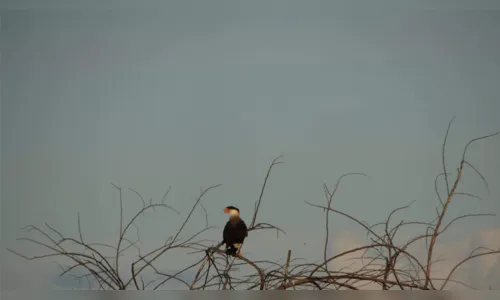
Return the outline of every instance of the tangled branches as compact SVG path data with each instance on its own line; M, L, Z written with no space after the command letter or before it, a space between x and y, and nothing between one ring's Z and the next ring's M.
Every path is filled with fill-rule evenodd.
M500 249L477 248L454 266L444 278L433 276L433 267L437 240L457 221L466 218L484 216L493 216L493 214L470 214L458 216L445 223L445 217L456 195L464 195L477 198L475 195L457 192L464 168L470 168L479 175L487 189L487 183L483 175L466 158L467 149L473 143L500 134L496 133L471 140L465 146L456 172L453 176L446 170L445 155L445 146L452 120L448 126L442 148L443 172L435 177L435 191L439 201L434 221L401 221L395 225L391 223L397 213L410 207L411 203L390 211L385 221L370 225L349 214L334 208L332 201L342 180L350 176L368 177L362 173L350 173L341 175L334 187L323 186L326 200L326 206L305 201L309 207L321 209L325 214L325 235L323 256L320 262L299 262L299 258L293 258L293 250L282 249L287 258L283 263L264 260L256 261L244 256L228 257L220 249L222 241L215 245L200 238L209 229L208 220L205 228L182 240L181 235L197 207L201 207L207 213L200 200L210 191L221 185L215 185L202 190L188 214L174 234L166 239L162 245L144 254L138 244L139 232L135 241L127 237L131 227L136 227L137 218L147 211L162 207L168 213L181 214L165 202L169 189L159 203L146 202L140 194L130 188L141 200L142 208L125 224L123 215L122 188L112 184L119 191L120 205L119 237L116 244L90 243L84 239L78 214L78 237L67 237L47 223L45 229L31 225L25 228L39 233L45 238L44 242L31 238L18 239L45 247L50 253L36 256L27 256L13 250L9 251L28 260L56 257L64 257L70 264L62 267L61 277L77 269L86 271L74 277L79 280L85 279L89 288L115 290L138 289L157 289L174 280L191 290L220 289L237 289L256 290L315 289L321 290L344 289L357 290L367 287L384 289L417 290L441 290L446 288L450 282L459 282L452 276L465 262L481 256L500 254ZM332 256L328 254L329 236L329 220L332 213L346 218L366 232L368 243L352 248ZM276 225L257 221L259 211L270 173L275 166L282 163L280 155L269 166L258 198L255 203L253 216L248 229L253 235L262 230L273 230L286 233ZM196 258L182 269L172 274L160 271L157 261L175 249L192 252L186 254L186 261L193 254ZM356 255L355 260L362 263L354 269L332 267L332 263L343 260L352 255ZM397 233L410 226L420 228L421 234L407 238L403 237L403 242L396 242L402 235ZM411 248L418 242L425 242L425 257L418 257ZM127 251L132 249L137 251L135 258L127 265L120 258ZM437 183L441 175L445 178L446 194L443 198L438 190ZM159 277L145 282L145 271L151 271ZM241 274L243 269L248 269L248 274ZM186 279L189 272L194 275Z

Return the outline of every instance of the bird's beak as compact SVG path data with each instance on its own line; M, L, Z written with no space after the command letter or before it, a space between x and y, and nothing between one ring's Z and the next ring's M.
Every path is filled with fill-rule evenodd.
M229 213L229 209L228 208L224 208L224 213Z

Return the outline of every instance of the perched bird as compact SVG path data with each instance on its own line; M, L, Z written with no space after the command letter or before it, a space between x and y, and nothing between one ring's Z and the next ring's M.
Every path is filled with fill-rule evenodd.
M237 252L240 248L244 240L248 235L248 230L246 225L244 221L240 217L239 213L239 209L233 206L228 206L224 209L224 213L229 213L229 219L224 228L223 233L223 242L226 246L226 254L236 256Z

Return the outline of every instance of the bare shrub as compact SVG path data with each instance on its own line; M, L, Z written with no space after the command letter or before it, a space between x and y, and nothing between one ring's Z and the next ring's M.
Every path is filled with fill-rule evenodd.
M351 176L366 177L363 173L342 174L333 187L323 186L327 205L322 205L306 202L310 207L321 209L325 212L325 229L324 252L321 263L304 262L299 264L293 257L293 250L284 250L287 256L286 262L252 261L246 257L227 257L220 249L222 242L215 245L200 238L209 226L181 240L180 236L196 208L203 207L201 199L207 193L221 185L216 185L203 189L174 235L167 238L163 244L144 254L137 245L139 234L134 242L128 238L128 234L138 218L147 211L161 208L179 214L175 209L164 203L168 190L159 203L146 202L140 194L130 189L142 200L142 208L126 223L123 217L122 188L113 185L120 193L120 234L115 245L84 241L78 216L78 237L66 237L61 232L47 224L43 229L32 225L25 227L30 231L36 231L44 237L45 241L24 237L18 239L42 246L48 250L47 254L29 257L10 249L9 251L28 260L34 260L55 257L64 258L70 263L62 268L61 276L70 273L76 269L84 269L86 273L74 277L79 280L86 280L88 288L115 290L136 289L159 289L172 279L180 282L189 290L218 289L245 289L249 290L290 289L345 289L358 290L370 284L370 288L412 290L444 290L450 282L457 282L452 276L465 262L486 255L498 255L500 250L478 247L454 266L445 278L433 277L432 265L436 262L434 257L436 241L457 221L465 218L494 215L490 214L469 214L457 216L445 224L444 218L455 196L460 195L478 198L474 195L457 191L464 168L470 168L481 178L487 188L486 178L466 159L467 148L473 143L500 134L499 132L470 140L465 146L455 174L450 173L445 166L445 149L449 130L453 120L448 125L442 148L442 160L443 172L435 178L435 191L440 203L436 208L436 217L431 221L402 221L392 226L391 221L395 214L407 208L410 204L392 210L385 221L370 225L355 217L334 208L332 202L338 188L344 178ZM328 221L332 213L345 217L364 230L369 238L370 243L329 256L326 250L329 242ZM186 264L185 268L171 275L159 270L155 263L158 259L171 253L176 248L191 253L205 253L202 258ZM273 168L282 163L280 155L269 166L248 229L254 234L261 230L271 230L284 231L272 224L258 222L258 215L268 179ZM330 268L329 263L353 256L361 262L356 268L348 270ZM408 226L420 227L421 234L408 238L402 243L395 242L401 229ZM425 259L420 259L411 251L411 245L424 241L427 253ZM119 260L124 251L137 250L137 258L128 265ZM446 188L446 195L439 195L437 181L443 175ZM145 282L143 276L146 271L153 272L163 278ZM237 269L245 267L250 271L245 275L238 275ZM195 275L188 282L182 275L189 272ZM125 276L123 270L130 270Z

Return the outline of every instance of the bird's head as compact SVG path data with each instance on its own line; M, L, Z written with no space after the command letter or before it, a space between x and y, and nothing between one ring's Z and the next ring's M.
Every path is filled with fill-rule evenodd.
M224 213L228 213L230 216L230 218L235 217L239 217L239 209L233 206L228 206L224 208Z

